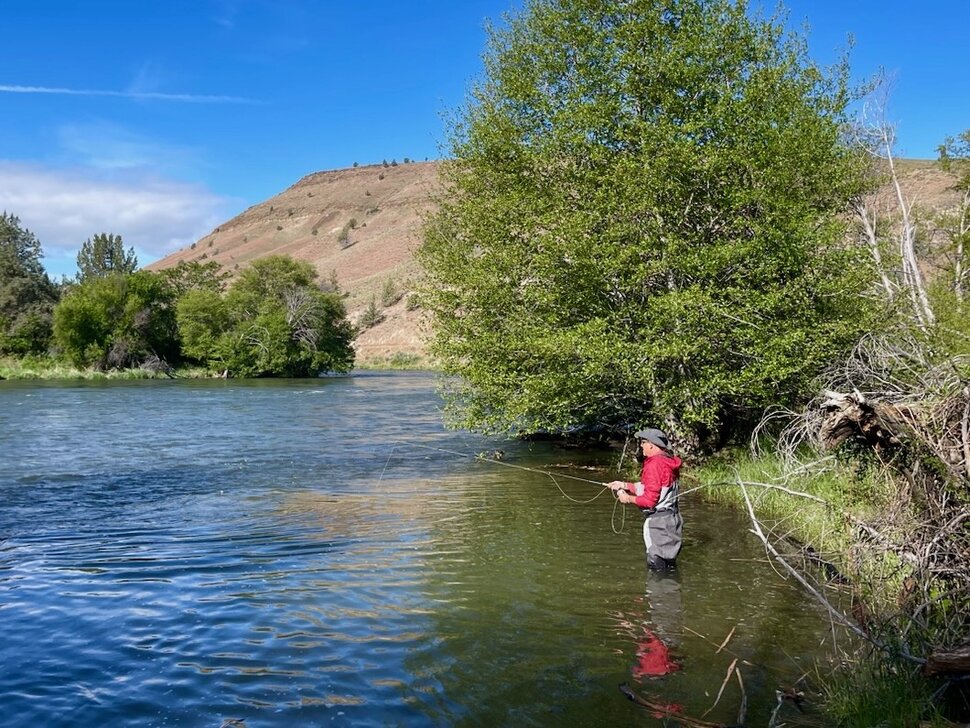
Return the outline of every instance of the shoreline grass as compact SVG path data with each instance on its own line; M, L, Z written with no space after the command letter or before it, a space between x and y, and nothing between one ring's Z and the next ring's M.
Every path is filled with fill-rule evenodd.
M220 373L200 366L184 366L172 370L171 375L149 369L137 368L104 371L91 368L79 368L69 363L45 357L28 357L21 359L0 356L0 380L17 381L75 381L128 380L209 379L222 378ZM433 362L419 355L411 354L397 354L383 357L372 357L354 362L354 370L385 370L431 372L441 370Z
M372 356L356 360L354 364L354 369L367 370L434 371L439 371L440 367L433 361L421 355L401 352L392 355L382 356Z
M216 377L216 375L200 367L185 367L173 370L172 374L141 368L133 368L104 371L91 368L79 368L67 362L43 357L28 357L21 360L3 356L0 360L0 379L12 381L52 381L63 380L67 381L138 380L181 378L199 379Z

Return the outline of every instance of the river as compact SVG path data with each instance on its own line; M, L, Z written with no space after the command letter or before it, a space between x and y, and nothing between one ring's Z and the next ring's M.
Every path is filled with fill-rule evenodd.
M750 726L767 725L777 689L804 674L831 646L831 627L812 599L772 569L740 512L708 505L694 494L684 498L685 544L676 577L654 578L645 571L638 511L620 506L593 484L561 476L610 481L616 473L586 469L610 463L609 453L563 449L552 444L501 441L444 428L433 374L374 372L333 379L268 381L0 382L0 718L3 726L446 726L661 725L651 711L626 699L617 685L697 718L712 706L733 659L741 669ZM705 720L735 722L742 692L733 678ZM499 449L505 454L499 463L474 459Z

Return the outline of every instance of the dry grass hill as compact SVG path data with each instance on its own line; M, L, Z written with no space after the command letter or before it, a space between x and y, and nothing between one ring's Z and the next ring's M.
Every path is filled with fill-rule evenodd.
M385 166L373 165L310 174L278 195L253 206L194 243L148 266L156 271L186 261L216 261L233 274L255 259L279 253L309 262L319 271L321 281L335 280L346 295L346 304L352 320L359 320L373 300L385 319L361 333L355 344L360 362L378 363L396 356L424 357L424 347L420 331L420 312L407 310L407 293L419 272L412 253L419 243L423 217L431 208L438 185L437 162L418 162Z
M322 282L335 279L345 295L351 320L360 320L373 301L385 318L362 332L355 343L359 363L375 365L403 356L420 362L425 356L420 311L408 310L407 294L420 272L412 254L419 244L424 216L433 208L433 197L439 190L437 162L373 165L310 174L285 191L227 221L195 243L147 267L157 270L185 261L216 261L233 274L256 258L282 253L310 263L318 270ZM955 178L940 171L932 161L900 160L898 167L905 192L917 204L935 211L954 207L959 200L951 188ZM892 205L891 189L887 187L880 196L887 205Z

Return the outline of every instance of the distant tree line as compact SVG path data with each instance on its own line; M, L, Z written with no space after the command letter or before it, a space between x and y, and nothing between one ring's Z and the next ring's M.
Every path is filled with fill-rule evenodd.
M281 376L295 377L312 376L324 371L346 372L353 365L353 333L339 292L318 284L316 271L308 264L281 255L257 260L230 283L218 263L184 262L158 273L138 269L134 248L125 248L121 236L102 233L84 242L77 257L77 278L54 283L41 266L41 243L14 215L4 212L0 220L0 356L46 356L101 370L148 366L167 370L179 364L195 364L234 377Z

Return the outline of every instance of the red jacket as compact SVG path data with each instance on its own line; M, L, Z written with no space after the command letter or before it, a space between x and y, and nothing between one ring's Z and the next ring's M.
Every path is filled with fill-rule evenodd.
M681 458L663 453L646 458L643 464L639 483L632 483L628 489L636 496L635 502L638 507L650 509L657 508L670 508L677 504L679 470L682 463Z

